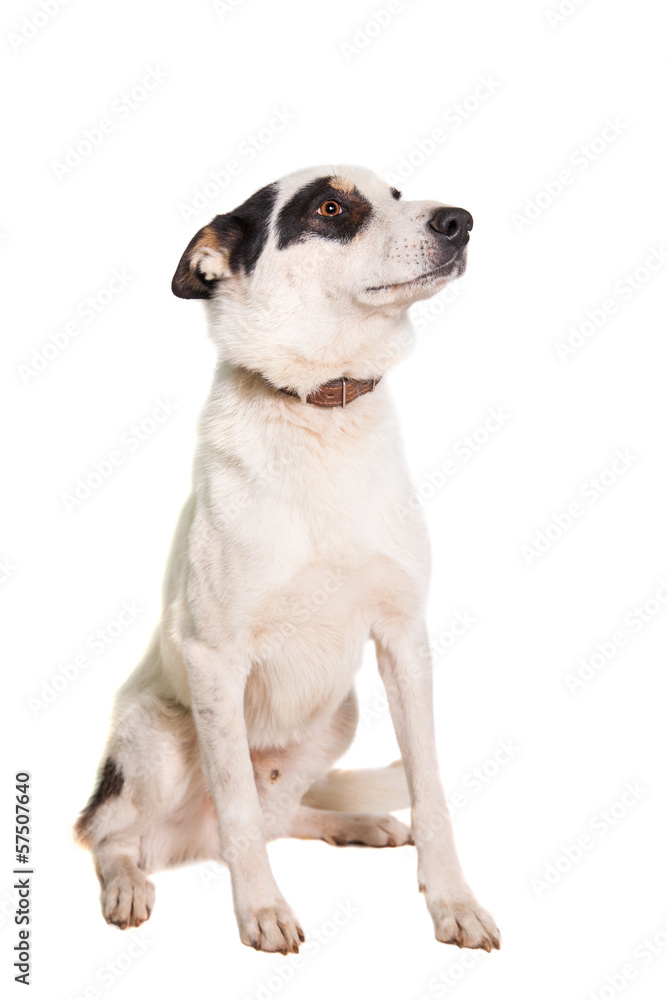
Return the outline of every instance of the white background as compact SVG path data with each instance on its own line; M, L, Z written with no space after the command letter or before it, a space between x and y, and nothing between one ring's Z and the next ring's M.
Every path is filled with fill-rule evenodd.
M33 997L53 999L184 994L236 998L521 998L657 998L667 978L663 680L667 597L664 326L659 310L667 269L651 251L667 247L664 189L664 39L654 3L586 0L557 20L556 3L403 1L382 28L363 28L385 4L238 1L232 4L72 0L48 20L24 0L3 5L3 206L0 220L4 362L0 388L4 448L0 607L4 627L3 822L0 849L0 957L2 981L12 978L13 774L23 768L33 773ZM415 483L421 486L433 543L434 569L429 625L434 643L439 754L465 875L504 933L501 953L464 953L438 943L417 886L415 850L377 851L284 840L269 849L277 879L313 941L296 972L282 956L260 955L239 945L226 872L205 885L200 867L157 875L157 908L144 930L121 933L101 920L91 859L71 842L70 826L91 791L113 694L140 656L158 616L161 576L173 526L188 487L196 421L214 364L200 305L173 299L168 285L181 253L198 227L286 172L310 165L348 162L397 174L405 198L433 198L468 208L475 218L466 279L422 316L412 359L392 375ZM346 764L379 765L394 759L395 742L370 657L358 679L364 718ZM178 407L86 500L68 514L63 499L161 399ZM106 116L114 129L60 179L54 165ZM565 680L621 630L627 641L573 694ZM98 656L86 645L92 632L112 626L124 602L136 602L137 618ZM115 268L133 277L90 324L80 314L80 302L106 288ZM564 361L555 349L609 299L615 309ZM234 158L240 171L197 212L187 213L197 190ZM129 114L117 108L151 67L167 75ZM294 118L250 159L245 142L269 126L276 108ZM73 320L80 331L37 372L36 354ZM632 457L607 475L604 495L589 481L611 467L617 448ZM458 470L434 490L426 478L450 459ZM454 643L447 631L456 613L476 619ZM61 668L86 651L89 664L65 684ZM509 415L495 433L480 431L492 406ZM551 519L577 501L581 514L561 531ZM474 431L483 444L468 462L459 442ZM588 847L575 864L563 854L583 836ZM524 553L551 523L542 555ZM501 765L493 761L502 740L514 749ZM559 191L556 178L565 169L572 180ZM638 789L619 806L627 782Z

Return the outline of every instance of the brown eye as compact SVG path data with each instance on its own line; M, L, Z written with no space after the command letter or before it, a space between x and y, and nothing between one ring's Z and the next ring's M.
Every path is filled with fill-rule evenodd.
M331 217L341 214L342 208L338 202L331 200L327 200L321 204L317 211L320 214L324 216Z

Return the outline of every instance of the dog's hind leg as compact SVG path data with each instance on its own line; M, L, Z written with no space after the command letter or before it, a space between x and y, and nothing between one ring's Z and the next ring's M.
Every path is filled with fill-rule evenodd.
M100 898L103 916L108 922L123 928L141 925L150 915L154 900L154 887L140 867L141 833L141 818L130 791L133 777L130 770L127 782L125 769L119 760L126 757L126 753L117 755L111 746L99 776L96 789L76 823L74 831L76 839L83 845L90 848L101 889Z
M147 877L149 873L169 866L183 849L174 844L169 821L197 785L203 787L194 727L190 713L180 705L160 697L149 686L140 691L122 692L116 705L114 722L95 791L77 820L74 830L75 840L91 850L101 889L102 914L106 920L122 928L138 926L150 916L154 901L154 887ZM203 809L204 793L199 791L199 808ZM196 857L197 845L192 844L191 850ZM202 835L208 826L202 823Z
M115 925L122 929L139 926L150 917L154 905L155 887L137 865L138 855L135 843L112 840L105 844L98 845L94 854L95 866L101 889L100 897L102 913L107 922Z

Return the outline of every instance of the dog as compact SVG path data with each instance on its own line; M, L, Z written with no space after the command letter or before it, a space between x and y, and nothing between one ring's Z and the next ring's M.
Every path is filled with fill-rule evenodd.
M305 935L270 871L266 843L281 836L374 846L417 845L419 883L440 941L489 951L500 946L498 927L476 900L461 871L437 765L432 700L432 675L425 619L430 557L425 520L412 492L386 373L409 351L413 337L405 311L464 273L472 216L465 210L429 201L407 201L381 178L360 166L299 171L259 190L234 211L214 217L189 242L173 277L172 290L180 298L204 300L219 362L200 423L192 490L178 521L165 575L162 618L143 658L116 696L113 723L94 792L75 824L75 838L91 851L101 887L102 916L121 928L138 926L150 916L155 896L149 874L187 862L213 859L228 866L241 942L265 952L297 952ZM353 681L368 641L373 640L402 759L383 769L352 771L331 770L352 741L359 715ZM411 830L389 812L411 805Z

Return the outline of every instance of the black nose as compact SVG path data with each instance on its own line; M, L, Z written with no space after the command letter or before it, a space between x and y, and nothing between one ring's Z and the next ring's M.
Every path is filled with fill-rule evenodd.
M436 210L429 221L429 226L455 246L462 247L469 241L469 232L473 226L473 219L469 212L460 208L444 207Z

